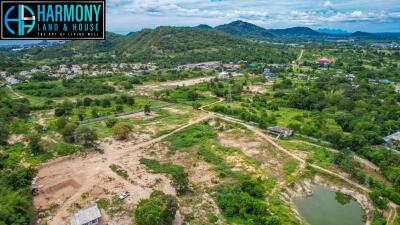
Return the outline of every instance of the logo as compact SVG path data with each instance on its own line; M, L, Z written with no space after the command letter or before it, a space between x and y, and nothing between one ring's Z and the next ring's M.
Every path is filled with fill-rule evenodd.
M53 39L60 40L105 40L105 0L95 0L83 1L77 0L73 1L63 0L37 0L27 1L9 0L5 1L1 0L1 22L0 39L9 40L36 40L34 39L47 40Z
M17 5L18 9L14 6L13 6L6 12L5 17L5 25L8 31L13 34L17 34L15 30L10 27L12 27L11 25L12 23L16 23L18 28L18 36L23 36L25 33L25 30L27 30L26 32L29 33L34 29L35 21L35 15L30 7L23 5ZM10 15L14 10L18 10L18 18L10 18ZM26 17L26 11L29 15L29 17Z

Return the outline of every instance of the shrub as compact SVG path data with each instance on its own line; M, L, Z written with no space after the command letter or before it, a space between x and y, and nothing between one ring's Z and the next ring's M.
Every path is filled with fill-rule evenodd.
M115 164L111 164L113 165L110 165L110 169L118 175L125 179L128 179L129 177L129 176L126 170L125 170L120 166Z
M114 125L118 123L118 119L114 118L110 118L105 121L106 125L108 128L112 128Z
M145 199L140 201L135 211L135 221L137 225L171 225L173 221L178 207L177 202L175 197L170 195L166 195L163 193L158 191L154 191L151 195L149 199Z
M165 173L171 175L172 179L172 184L176 189L178 195L180 195L185 194L188 190L188 183L189 185L188 175L181 166L172 164L171 163L161 164L158 161L150 159L143 158L139 160L141 164L143 164L154 173Z
M130 125L118 123L119 124L114 125L112 129L113 135L117 140L123 140L127 139L131 131L132 131L132 127Z
M75 130L74 135L75 142L85 147L92 147L97 139L98 139L96 132L92 129L88 127L86 127L82 126L84 127L79 127Z

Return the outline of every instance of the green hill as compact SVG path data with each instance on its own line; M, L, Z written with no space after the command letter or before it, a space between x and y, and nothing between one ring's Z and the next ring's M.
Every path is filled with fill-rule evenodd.
M292 27L294 28L280 29L273 29L267 30L270 32L276 35L281 36L323 36L324 34L318 32L307 27Z
M161 27L154 29L146 29L127 36L107 33L107 40L103 41L70 41L63 45L45 48L34 48L27 53L39 62L48 64L97 63L124 62L155 62L165 67L180 64L212 60L227 61L225 62L242 60L257 61L275 61L289 60L288 55L291 56L285 48L259 43L212 30L205 30L196 28L182 27ZM284 54L284 57L277 56Z
M256 25L242 21L234 21L234 22L227 24L218 26L213 29L232 35L239 36L252 39L265 39L273 37L274 35L269 32L265 29Z

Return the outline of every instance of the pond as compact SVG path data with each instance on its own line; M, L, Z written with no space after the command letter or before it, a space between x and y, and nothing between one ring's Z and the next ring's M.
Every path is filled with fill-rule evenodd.
M364 216L364 212L358 202L351 197L341 193L336 193L331 191L323 186L315 185L317 186L313 186L313 195L309 197L299 198L294 199L294 203L300 215L311 225L365 225Z

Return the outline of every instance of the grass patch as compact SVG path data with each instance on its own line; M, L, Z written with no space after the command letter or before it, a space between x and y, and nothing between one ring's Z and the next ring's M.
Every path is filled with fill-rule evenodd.
M177 194L181 195L186 193L189 189L188 184L189 184L188 175L184 170L182 166L176 165L169 163L162 164L155 160L143 158L141 160L140 158L140 163L146 166L151 172L156 173L164 173L170 175L172 178L172 185L176 188Z
M193 146L201 144L205 142L210 139L216 138L216 134L214 130L209 124L205 122L203 123L197 124L190 127L169 137L165 140L169 142L169 150L173 153L179 150L185 149Z
M76 147L70 144L62 143L58 143L60 144L53 144L52 147L54 151L55 152L60 156L64 156L73 154L78 151L77 150Z
M110 165L110 169L118 175L125 179L128 179L129 177L129 176L126 170L125 170L120 166L115 164L111 164L113 165Z

